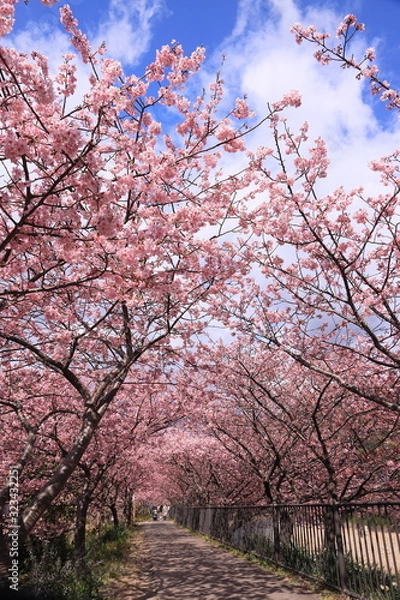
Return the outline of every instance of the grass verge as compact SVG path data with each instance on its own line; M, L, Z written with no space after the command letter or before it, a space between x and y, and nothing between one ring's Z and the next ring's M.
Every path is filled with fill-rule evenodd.
M32 592L43 600L103 600L103 588L109 580L115 578L121 571L131 543L131 539L135 534L135 528L115 528L111 526L106 526L100 531L92 530L87 537L87 551L83 559L76 560L74 556L73 545L67 537L48 540L32 540L24 568L24 574L21 587L27 591Z

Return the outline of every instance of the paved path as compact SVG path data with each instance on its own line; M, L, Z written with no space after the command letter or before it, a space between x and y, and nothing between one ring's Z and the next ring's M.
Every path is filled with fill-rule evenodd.
M149 522L142 525L153 568L154 582L156 595L150 596L156 600L316 600L312 593L299 588L252 564L223 550L196 536L189 534L171 522Z

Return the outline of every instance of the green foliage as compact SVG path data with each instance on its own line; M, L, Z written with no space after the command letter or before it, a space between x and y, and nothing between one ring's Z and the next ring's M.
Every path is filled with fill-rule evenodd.
M134 519L135 523L141 523L147 521L149 517L149 507L147 506L137 506L135 511L135 515Z
M294 571L305 575L312 576L316 576L316 558L304 549L296 546L293 544L282 544L280 550L280 562L282 563Z
M100 585L100 581L96 576L96 572L87 565L79 564L74 560L72 550L66 541L62 549L59 539L50 539L40 544L36 542L35 547L30 548L26 577L27 583L26 587L45 600L56 598L60 600L100 600L101 596L98 592Z
M269 539L261 535L256 535L249 538L249 546L246 550L253 553L258 556L268 558L274 558L274 549L273 542Z
M346 557L346 575L353 591L366 596L372 600L386 600L389 598L392 600L400 600L400 592L396 578L383 571L376 566L366 567L353 562L350 557Z
M92 564L97 565L97 570L102 569L101 576L102 581L114 576L120 568L122 562L126 556L129 546L129 541L132 530L121 527L106 526L98 536L93 536L89 544L88 558Z
M71 541L65 536L42 541L32 537L29 542L28 555L24 565L24 588L35 593L45 600L102 600L101 589L104 581L113 576L126 555L131 532L127 529L107 526L99 532L92 531L88 536L87 551L86 556L82 559L75 559Z

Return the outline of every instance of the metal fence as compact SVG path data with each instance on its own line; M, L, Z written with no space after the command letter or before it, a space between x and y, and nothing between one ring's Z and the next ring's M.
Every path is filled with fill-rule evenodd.
M319 581L352 597L374 600L400 600L400 503L363 504L344 504L280 505L241 507L174 507L170 510L172 518L182 525L249 553L259 556L298 573Z

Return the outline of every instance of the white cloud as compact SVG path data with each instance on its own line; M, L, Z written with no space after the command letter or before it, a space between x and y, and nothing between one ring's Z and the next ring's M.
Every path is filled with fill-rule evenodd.
M33 50L42 53L48 60L50 76L54 76L58 71L59 66L63 63L63 55L75 50L71 45L69 35L61 30L55 27L53 22L45 21L42 23L29 22L24 30L10 36L4 41L10 46L14 47L20 52L30 55ZM71 107L76 106L90 89L89 78L91 71L91 66L82 63L78 58L75 63L77 68L76 74L78 83L76 92L72 97L68 99L67 106Z
M331 160L330 175L323 188L329 190L342 185L348 188L364 185L373 193L379 188L377 175L369 171L368 163L371 159L386 155L400 146L400 126L394 119L389 129L387 124L385 130L374 114L365 82L356 80L354 71L341 69L338 65L321 66L313 56L316 48L305 42L299 47L289 29L297 21L304 25L315 24L318 29L324 29L334 33L343 15L336 14L326 8L317 9L312 7L302 14L298 4L293 0L242 0L235 29L221 47L227 58L223 73L227 89L235 95L246 93L250 103L260 116L267 112L267 102L274 102L292 89L299 90L302 96L302 108L288 111L288 125L294 130L305 121L310 122L310 141L320 136L327 142ZM257 133L256 142L269 145L264 128ZM359 46L364 49L372 44L365 34L361 34ZM265 11L267 4L270 10Z
M82 26L94 50L105 41L107 48L107 55L120 61L125 65L131 65L139 62L143 55L151 45L153 28L156 22L166 12L165 0L109 0L104 18L100 22L95 19L91 22L89 30ZM49 57L51 67L53 71L61 63L62 53L74 51L70 41L69 35L60 29L59 20L54 14L49 14L39 22L27 22L24 30L19 29L17 33L13 33L1 42L13 46L22 52L29 54L33 49L40 52Z
M107 19L102 22L96 35L97 45L105 41L108 51L108 55L127 64L134 64L138 62L143 54L148 50L152 39L152 30L155 20L159 18L165 9L163 0L111 0L109 4Z
M306 119L310 124L310 140L320 136L327 141L331 159L330 177L326 184L327 189L341 185L352 187L362 184L376 189L377 176L367 169L369 160L388 154L400 145L400 126L394 119L391 128L384 128L375 116L365 92L365 84L356 80L352 71L345 71L334 65L324 67L318 64L312 55L315 50L311 44L297 45L289 29L296 20L305 25L313 23L318 27L334 32L342 16L326 8L309 7L302 12L299 1L291 0L239 0L236 24L230 36L220 44L220 53L224 52L227 58L223 71L227 93L231 96L247 94L250 103L261 117L267 112L267 103L275 101L292 89L298 89L302 95L303 103L301 108L288 111L289 126L294 130ZM93 30L86 32L94 48L105 41L108 48L108 55L134 65L151 46L153 29L156 22L167 10L165 0L109 0L103 21L92 24ZM70 39L51 22L44 21L39 24L29 23L24 32L11 35L6 42L29 54L32 48L48 56L53 74L60 61L62 54L71 50ZM201 74L199 80L193 82L193 91L197 94L200 86L207 83L220 65L220 55L208 58L206 69ZM78 62L79 98L87 91L87 67ZM255 136L254 143L269 145L264 128ZM374 42L361 34L360 43L362 47L372 46ZM233 164L237 158L233 156L229 159Z
M50 68L53 70L60 64L63 54L71 51L71 47L69 39L67 35L54 27L52 22L45 21L41 23L28 22L26 29L13 34L1 41L2 43L15 48L19 51L28 55L34 50L41 53L49 58Z
M142 56L149 48L152 38L152 28L156 19L161 15L165 7L164 0L110 0L107 9L106 18L99 22L93 21L91 30L84 29L93 50L97 49L104 41L107 47L107 56L120 60L125 66L139 61ZM54 15L50 15L39 22L28 22L23 30L19 29L17 33L14 32L2 42L28 55L34 50L40 52L49 59L50 74L54 75L62 61L63 54L76 51L71 44L69 35L59 27L59 20ZM80 102L84 95L90 88L88 77L91 71L90 65L84 65L79 58L76 60L78 85L77 91L69 101L71 105Z

